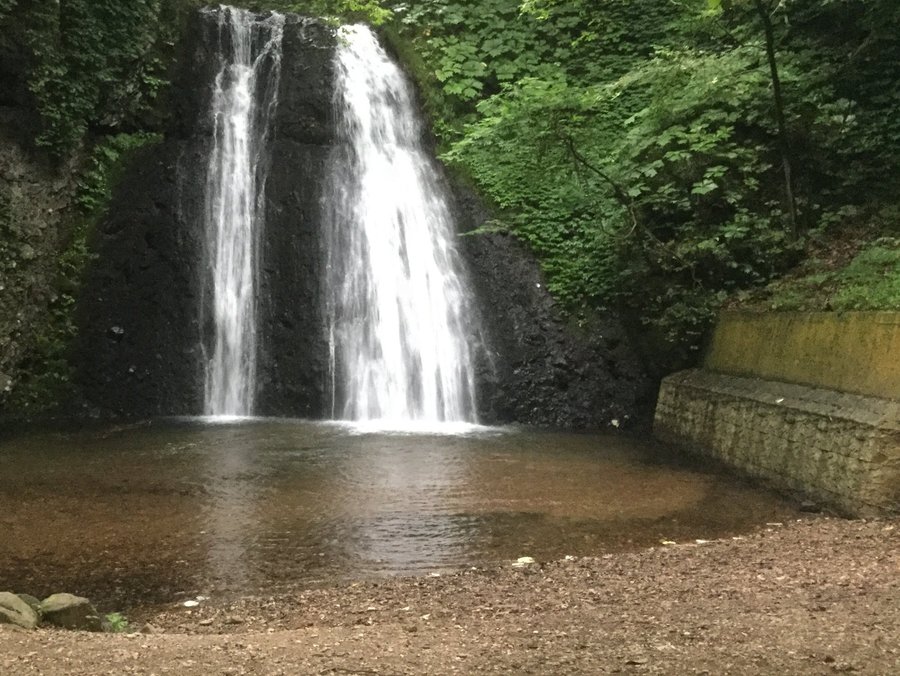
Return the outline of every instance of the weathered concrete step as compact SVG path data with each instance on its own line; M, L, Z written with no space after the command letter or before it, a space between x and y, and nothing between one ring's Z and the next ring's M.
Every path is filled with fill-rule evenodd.
M688 370L663 379L654 422L654 433L659 439L720 460L752 476L762 478L780 488L799 491L850 515L867 516L900 513L900 402L763 379L732 376L704 370Z

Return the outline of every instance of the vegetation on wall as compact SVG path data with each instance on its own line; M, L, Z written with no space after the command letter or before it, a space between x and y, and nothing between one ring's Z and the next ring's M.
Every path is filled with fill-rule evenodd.
M103 216L117 171L128 151L153 139L162 122L160 99L174 52L174 41L187 4L161 0L137 0L127 3L99 0L61 0L57 2L26 2L22 0L1 0L0 5L0 49L7 62L0 71L7 89L5 104L16 106L19 119L29 123L19 127L32 130L32 137L17 140L51 156L61 168L76 169L74 202L59 211L65 215L58 231L45 235L59 241L61 248L42 253L54 257L53 264L43 267L52 277L37 283L47 290L43 316L27 326L27 349L15 372L14 386L0 396L0 403L26 415L53 407L69 395L71 372L67 351L76 331L74 310L83 272L89 257L87 241L94 224Z
M112 190L131 154L139 148L159 141L161 136L151 133L122 134L107 137L95 145L77 187L75 198L75 209L66 243L56 262L56 278L53 286L55 290L50 299L43 328L36 334L33 349L22 367L26 374L12 391L5 403L13 409L26 414L38 413L51 409L72 394L72 367L68 359L68 349L77 332L75 321L75 308L85 267L92 256L88 246L90 233L105 211L111 197Z

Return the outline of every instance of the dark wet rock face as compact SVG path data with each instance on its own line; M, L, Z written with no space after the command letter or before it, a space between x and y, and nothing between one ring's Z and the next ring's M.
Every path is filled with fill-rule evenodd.
M202 383L199 315L202 242L202 193L197 191L202 182L203 143L174 138L155 148L146 149L134 163L111 204L110 215L99 227L92 247L98 256L88 275L79 306L80 331L76 352L80 384L92 404L112 413L140 415L195 413L202 411Z
M570 322L548 291L538 263L523 244L510 235L495 233L465 235L460 238L461 251L469 269L470 279L477 302L483 344L478 366L479 410L482 422L491 424L515 422L534 425L573 428L627 427L645 423L651 412L651 385L618 320L613 316L596 316L583 327ZM455 186L457 219L463 233L478 227L488 218L477 198L465 187Z
M59 261L67 246L70 234L69 221L76 189L75 178L79 169L78 159L72 156L57 164L22 141L30 135L29 125L34 122L24 107L6 106L4 97L12 92L4 92L4 53L0 50L0 106L0 416L10 415L5 405L7 396L30 377L31 364L41 340L46 338L48 318L58 299Z
M175 116L166 141L137 157L120 184L105 221L100 225L92 247L98 256L89 273L79 308L80 339L75 351L80 383L87 401L103 413L131 416L152 415L195 415L203 412L204 354L204 304L209 301L204 249L204 203L209 152L213 141L210 108L214 78L220 67L218 17L211 11L194 15L173 101ZM323 409L327 348L317 313L320 248L318 231L319 191L331 136L331 58L334 42L333 32L317 21L294 16L286 21L278 107L271 135L271 166L265 192L266 222L259 263L261 352L258 365L260 413L319 417Z
M164 142L141 152L119 186L106 220L100 225L92 246L97 256L87 278L79 308L80 337L75 353L81 388L88 406L103 413L128 416L201 414L203 410L204 337L211 334L201 318L209 291L204 260L204 195L213 128L210 116L211 89L219 68L218 17L210 11L195 14L173 98L173 122ZM323 317L324 240L321 225L321 198L329 154L335 142L332 59L336 40L333 30L314 20L289 15L285 25L278 102L270 137L270 166L265 191L265 229L260 239L259 282L259 334L257 414L315 418L328 417L328 350ZM648 384L615 319L598 319L587 329L570 326L544 287L538 264L523 246L509 236L490 234L459 238L480 320L471 323L481 342L478 377L480 419L486 423L519 423L580 428L625 425L641 411ZM454 197L460 232L483 224L487 214L469 191L458 189Z
M271 165L266 187L266 229L262 242L260 268L260 338L258 408L267 415L320 418L325 414L328 353L320 300L324 241L320 232L320 201L327 163L334 136L333 109L333 58L335 40L332 30L311 19L286 24L282 46L283 55L278 108L276 112Z
M79 338L75 348L79 383L90 404L108 413L130 415L164 415L202 412L202 360L200 313L203 275L203 213L206 164L210 145L210 126L206 123L212 84L217 67L215 25L198 14L189 29L195 38L183 58L174 100L175 118L163 144L145 149L131 162L114 195L106 219L99 224L91 244L96 257L87 274L78 309Z
M618 322L614 317L598 317L583 328L569 323L546 289L538 264L518 241L508 235L484 234L465 238L463 250L468 261L480 307L487 354L479 369L479 403L483 421L490 423L516 422L535 425L572 428L627 427L646 418L649 383Z

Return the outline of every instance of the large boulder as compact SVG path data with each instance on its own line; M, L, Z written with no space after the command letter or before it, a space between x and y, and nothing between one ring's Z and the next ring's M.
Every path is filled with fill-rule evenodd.
M59 593L50 596L41 602L40 608L43 618L47 623L67 629L91 631L102 631L102 621L96 610L88 599L65 593Z
M24 600L15 594L8 592L0 592L0 624L12 624L27 629L32 629L36 627L40 619L38 613Z

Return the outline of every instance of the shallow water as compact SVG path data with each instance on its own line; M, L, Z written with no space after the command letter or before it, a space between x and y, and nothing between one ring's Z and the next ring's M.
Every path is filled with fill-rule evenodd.
M0 588L41 595L62 590L87 595L109 609L176 600L187 594L241 594L312 584L337 578L432 572L531 556L539 560L604 553L653 545L663 539L680 541L733 535L795 516L795 508L779 498L718 473L669 457L649 443L618 436L509 429L473 429L464 434L387 433L324 423L278 420L205 421L194 419L78 431L23 434L0 442Z

